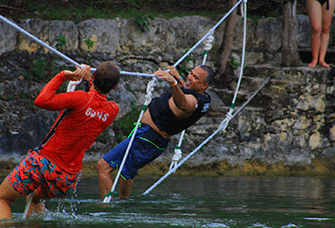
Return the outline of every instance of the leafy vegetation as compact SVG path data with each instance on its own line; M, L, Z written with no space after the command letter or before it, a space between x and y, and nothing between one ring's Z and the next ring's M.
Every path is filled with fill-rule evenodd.
M95 43L95 41L93 41L90 39L85 39L85 42L88 47L88 50L92 49Z
M237 61L235 57L230 57L228 62L229 66L233 69L235 69L240 65L238 61Z
M47 82L50 78L50 77L54 75L55 72L54 65L53 63L49 64L45 58L41 57L37 57L36 59L32 60L31 64L29 64L29 69L27 69L27 73L24 76L27 80L41 82ZM51 75L48 77L46 77L46 75Z
M199 1L185 0L163 0L159 1L155 0L101 0L97 1L89 0L85 1L79 0L50 0L46 1L24 0L2 0L0 4L1 15L14 19L39 18L46 20L70 20L76 23L85 20L92 18L100 18L109 19L117 17L126 18L135 18L146 29L147 19L154 17L162 17L166 18L196 15L211 17L225 14L229 9L229 0L203 0ZM280 8L280 3L274 1L254 0L248 2L248 16L255 19L268 16L277 17L281 15ZM306 7L304 7L305 0L298 0L298 14Z
M146 0L106 0L94 1L90 0L86 1L76 0L60 0L38 1L29 0L25 1L17 0L3 0L1 6L3 15L11 17L14 19L33 18L39 18L47 20L71 20L77 22L92 18L105 18L105 19L117 17L130 18L138 18L140 22L145 26L147 18L157 16L169 17L173 16L208 14L206 15L221 14L226 10L226 4L219 0L204 0L196 4L192 1L186 0L164 0L160 1Z
M134 104L131 104L131 111L121 118L113 122L113 129L114 129L117 141L117 142L121 142L122 141L129 135L130 131L130 130L134 128L134 123L136 123L138 119L141 109L141 107Z
M60 51L64 51L64 49L66 42L66 38L63 36L59 35L56 39L57 44L55 45L56 49Z

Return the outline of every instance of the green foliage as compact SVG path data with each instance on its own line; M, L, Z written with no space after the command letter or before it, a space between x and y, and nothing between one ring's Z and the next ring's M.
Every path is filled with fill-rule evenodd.
M46 81L44 77L45 77L45 73L47 66L47 61L42 57L38 57L37 59L33 60L31 66L30 64L30 69L28 69L28 71L25 76L26 79L32 81Z
M57 43L56 46L55 44L56 49L60 51L64 51L64 50L66 43L66 38L64 36L60 35L55 39Z
M51 55L51 59L41 56L34 58L27 66L27 71L24 76L27 80L39 82L48 82L55 74L64 69L60 69L60 68L56 66L54 57L55 58L59 58L55 55Z
M61 1L57 0L39 1L26 1L2 0L1 4L5 6L17 8L25 10L8 10L4 7L1 13L3 16L12 18L16 20L30 18L39 18L45 20L69 20L77 23L92 18L101 18L108 19L120 16L124 18L135 18L133 10L140 11L143 16L149 12L151 16L167 18L198 15L213 18L221 16L229 11L228 6L225 1L215 0L204 0L195 2L193 1L186 1L180 2L173 0L163 0L159 1L155 0L123 0L75 1ZM272 7L265 11L261 11L252 13L248 13L248 17L253 16L257 17L257 19L264 17L272 16L277 18L281 15L279 7L273 9ZM263 4L263 1L256 1L255 3L251 1L250 4L255 5ZM144 25L146 22L144 18ZM252 7L256 9L258 7Z
M97 138L96 141L106 144L110 139L111 136L110 136L108 132L108 128L100 134Z
M115 133L117 142L118 143L124 140L129 134L134 127L134 123L136 123L138 119L139 115L141 111L141 107L136 105L132 103L131 106L131 111L121 118L113 122L113 129Z
M136 21L137 25L139 26L142 31L150 31L149 29L150 21L148 20L154 20L154 18L151 14L147 14L141 10L133 9L131 11L132 16Z
M88 50L92 49L95 43L95 41L93 41L90 39L85 39L85 42L88 47Z
M281 10L278 8L274 9L276 10L270 11L270 12L267 16L267 17L280 18L282 15Z
M133 6L137 8L141 8L140 7L136 2L135 0L125 0L126 2Z
M231 57L230 59L229 57L228 65L233 69L235 69L240 65L237 61L235 57Z
M189 70L187 66L190 62L194 62L192 63L195 64L195 60L192 58L192 54L191 54L187 56L181 64L179 64L179 68L177 69L179 74L184 78L186 78L188 76L190 69ZM183 57L189 50L190 49L186 50L183 54L183 52L179 52L182 54Z
M93 18L101 18L101 13L97 11L97 10L93 8L93 2L92 4L91 2L90 7L87 7L84 11L84 15L85 13L86 17Z

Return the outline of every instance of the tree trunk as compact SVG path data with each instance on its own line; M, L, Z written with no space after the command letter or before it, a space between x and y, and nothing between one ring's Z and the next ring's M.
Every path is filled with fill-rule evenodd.
M227 65L231 51L233 42L235 25L236 25L236 20L237 10L235 9L228 17L227 19L222 43L218 53L219 57L217 63L218 70L217 77L218 81L222 77L226 70L227 66ZM232 8L237 2L237 0L229 0L229 8Z
M283 8L282 12L283 16L283 20L281 32L281 45L282 61L282 65L287 67L300 66L301 64L301 60L299 54L297 36L297 26L296 5L297 1L296 0L292 0L290 1L284 1L283 4Z

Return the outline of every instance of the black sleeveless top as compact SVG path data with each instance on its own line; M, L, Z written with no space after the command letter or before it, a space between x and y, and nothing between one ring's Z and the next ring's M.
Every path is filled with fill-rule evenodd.
M187 118L179 120L172 111L169 107L168 101L172 95L172 91L163 94L157 98L153 98L151 102L148 107L149 107L149 111L152 119L155 124L160 130L165 132L170 135L175 135L194 124L196 122L203 116L205 115L210 105L211 97L206 93L203 95L189 89L181 88L184 94L191 94L196 97L198 101L198 105L196 109L191 116Z

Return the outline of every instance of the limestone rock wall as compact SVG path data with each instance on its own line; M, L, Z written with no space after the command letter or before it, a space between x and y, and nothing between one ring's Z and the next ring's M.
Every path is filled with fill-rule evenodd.
M246 161L259 160L269 163L300 164L310 164L313 158L333 159L335 150L335 90L333 69L300 67L296 68L280 68L280 35L281 21L273 18L265 18L255 22L248 19L246 63L241 88L237 97L236 110L245 102L267 77L271 77L271 81L236 118L232 120L225 131L218 134L195 155L190 159L189 164L194 165L226 161L232 164L242 163ZM59 35L65 37L65 43L60 47L64 53L78 62L83 62L96 67L101 61L114 60L124 71L151 73L174 63L212 28L218 20L196 16L179 18L150 20L148 29L140 27L136 21L116 18L112 20L92 19L76 24L69 21L47 21L32 19L19 21L18 25L53 47L59 44ZM13 154L21 154L38 145L43 136L50 127L57 114L32 107L32 101L43 87L43 83L25 78L25 72L42 56L50 59L61 68L72 66L63 60L54 58L50 53L27 37L3 22L0 23L0 155ZM187 130L182 148L185 155L191 151L217 129L230 107L236 84L239 68L237 68L232 81L224 88L213 86L208 91L214 99L209 114ZM150 79L146 78L124 76L117 89L107 96L119 104L120 112L118 118L127 115L133 105L141 106L144 101L146 85ZM309 36L310 32L308 16L299 15L299 29L298 36L300 49L310 48ZM240 62L242 43L242 18L238 18L235 34L232 56ZM89 153L106 152L116 143L112 125L105 134L110 140L106 143L94 143ZM183 67L190 68L201 63L204 46L202 43L184 62ZM222 41L224 22L215 32L214 46L209 56L208 64L214 67L214 54ZM169 162L173 153L173 149L179 139L178 135L172 138L168 151L157 161ZM159 94L170 87L162 81L155 89L154 96ZM94 41L94 45L89 48L86 40Z

